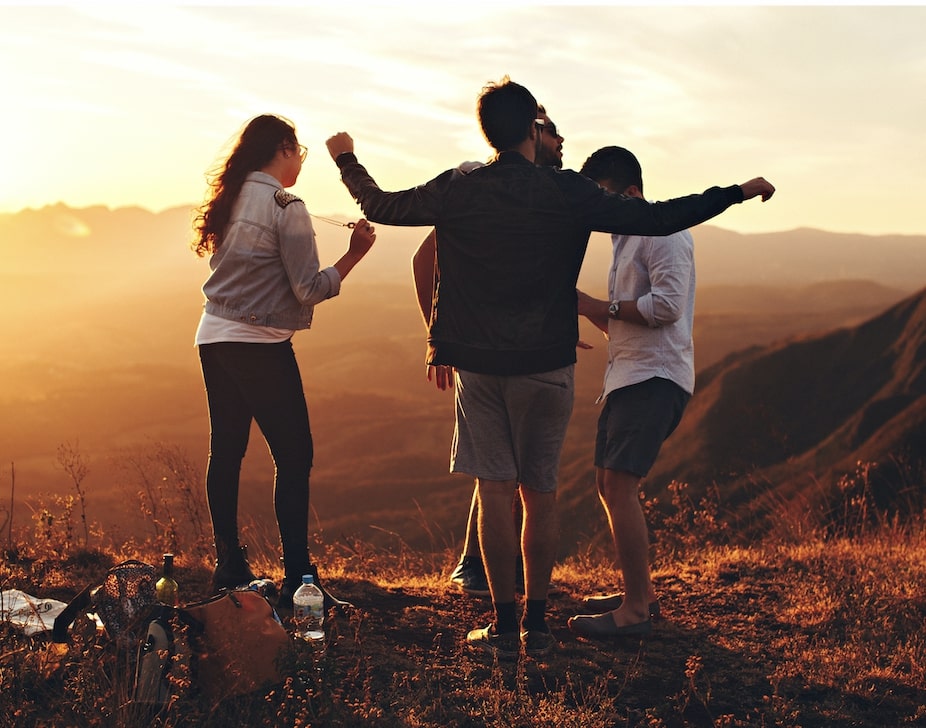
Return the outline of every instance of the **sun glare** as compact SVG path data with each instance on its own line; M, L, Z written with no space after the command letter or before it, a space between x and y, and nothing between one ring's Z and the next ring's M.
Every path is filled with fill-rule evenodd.
M90 227L81 220L74 216L65 214L56 217L54 223L56 231L68 236L78 238L88 237L92 232Z

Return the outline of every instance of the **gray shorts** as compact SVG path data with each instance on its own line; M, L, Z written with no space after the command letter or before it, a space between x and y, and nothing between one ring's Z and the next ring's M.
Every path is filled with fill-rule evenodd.
M672 381L661 378L653 378L640 383L620 388L609 393L599 418L596 440L594 461L595 467L632 473L642 478L647 474L654 463L664 440L672 433L679 423L690 397L688 393Z
M451 456L450 471L470 474L476 478L498 481L515 480L526 488L540 492L552 492L556 490L560 456L574 401L574 364L560 369L531 375L501 376L458 371L455 376L456 421Z

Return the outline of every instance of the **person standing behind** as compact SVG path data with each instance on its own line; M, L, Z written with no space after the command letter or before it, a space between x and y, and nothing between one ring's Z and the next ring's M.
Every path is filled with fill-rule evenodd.
M293 124L279 116L260 115L246 124L227 160L211 180L210 193L195 222L195 252L202 257L208 253L211 272L203 287L206 302L196 335L207 398L210 424L210 445L206 479L206 489L215 540L216 562L212 580L213 591L244 585L254 578L239 542L237 510L241 464L246 451L252 419L258 423L275 464L274 506L283 552L284 577L277 606L289 609L303 574L312 573L320 583L308 551L309 478L313 460L313 443L304 391L291 340L295 331L311 327L314 305L339 294L342 281L370 249L375 239L374 228L362 219L355 224L347 252L331 267L321 268L310 216L302 200L284 189L296 184L307 150L298 142ZM326 608L346 606L323 588Z
M450 577L451 585L472 596L487 597L490 593L478 539L478 489L474 487L467 520L462 554ZM412 266L418 304L426 328L430 327L430 320L439 273L436 264L436 236L433 229L419 247L413 257ZM538 130L535 164L562 169L564 138L548 115L544 106L540 105L537 112ZM443 390L452 387L453 377L452 367L427 365L427 381L435 381L437 388ZM519 555L516 587L523 593L524 587L523 560ZM514 516L516 524L520 527L523 515L519 499L515 499ZM477 162L465 162L460 167L461 172L467 173L482 165ZM557 588L552 582L548 593L553 593Z
M594 457L597 491L607 517L626 593L587 598L584 605L594 614L576 615L567 622L572 631L584 637L606 638L650 633L652 619L659 617L659 603L650 577L648 532L638 493L640 482L650 470L665 439L675 430L695 387L693 321L695 294L695 270L693 240L688 230L661 237L612 234L613 260L608 280L609 300L603 301L578 291L578 311L604 332L608 340L608 364L604 375L603 406L598 423ZM589 157L580 171L609 191L644 200L642 170L637 158L625 148L613 146L600 149Z
M492 162L464 176L450 169L420 186L398 192L383 192L355 156L353 139L345 131L334 135L325 142L344 183L370 220L388 225L435 226L440 282L429 332L427 364L453 366L456 398L456 420L451 469L476 477L479 502L479 537L491 593L494 619L487 627L471 630L465 638L469 647L501 659L516 659L522 647L528 656L545 656L556 644L546 622L546 598L558 541L556 494L559 459L573 404L578 318L575 286L591 231L665 235L709 219L732 205L757 196L769 199L775 190L764 178L656 204L608 193L579 173L535 165L538 103L528 89L507 79L484 87L476 106L484 137L499 154ZM516 568L519 539L511 509L517 494L524 504L524 525L519 538L525 567L526 608L519 628L515 596Z

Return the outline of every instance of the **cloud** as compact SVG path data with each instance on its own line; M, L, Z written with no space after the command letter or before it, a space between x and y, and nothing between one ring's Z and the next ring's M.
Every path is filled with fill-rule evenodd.
M913 170L926 165L926 142L921 131L926 105L926 47L919 36L926 25L926 8L845 6L558 6L503 3L460 6L372 4L186 5L0 6L0 65L18 71L0 78L7 109L4 138L52 140L47 149L32 143L30 156L6 151L7 168L36 167L42 174L20 176L0 201L0 210L61 199L73 204L142 204L156 209L200 198L203 172L245 120L265 111L293 118L312 153L300 192L332 213L344 202L343 191L334 192L323 143L327 135L343 128L353 132L368 164L396 186L410 186L466 159L484 159L490 153L475 123L475 98L484 83L507 74L532 90L566 134L566 165L576 167L599 145L618 142L636 150L668 194L761 172L783 182L774 207L786 225L840 229L847 199L853 200L876 168L883 193L911 211L874 225L923 231L915 213L917 177ZM799 210L788 208L789 195L815 201ZM765 208L756 217L773 219Z

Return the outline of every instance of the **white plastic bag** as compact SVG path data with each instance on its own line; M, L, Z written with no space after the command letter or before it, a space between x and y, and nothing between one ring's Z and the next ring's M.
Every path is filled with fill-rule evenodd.
M52 599L42 599L14 589L0 591L0 620L8 622L22 629L26 635L33 635L44 632L51 632L55 619L68 605L64 602Z

